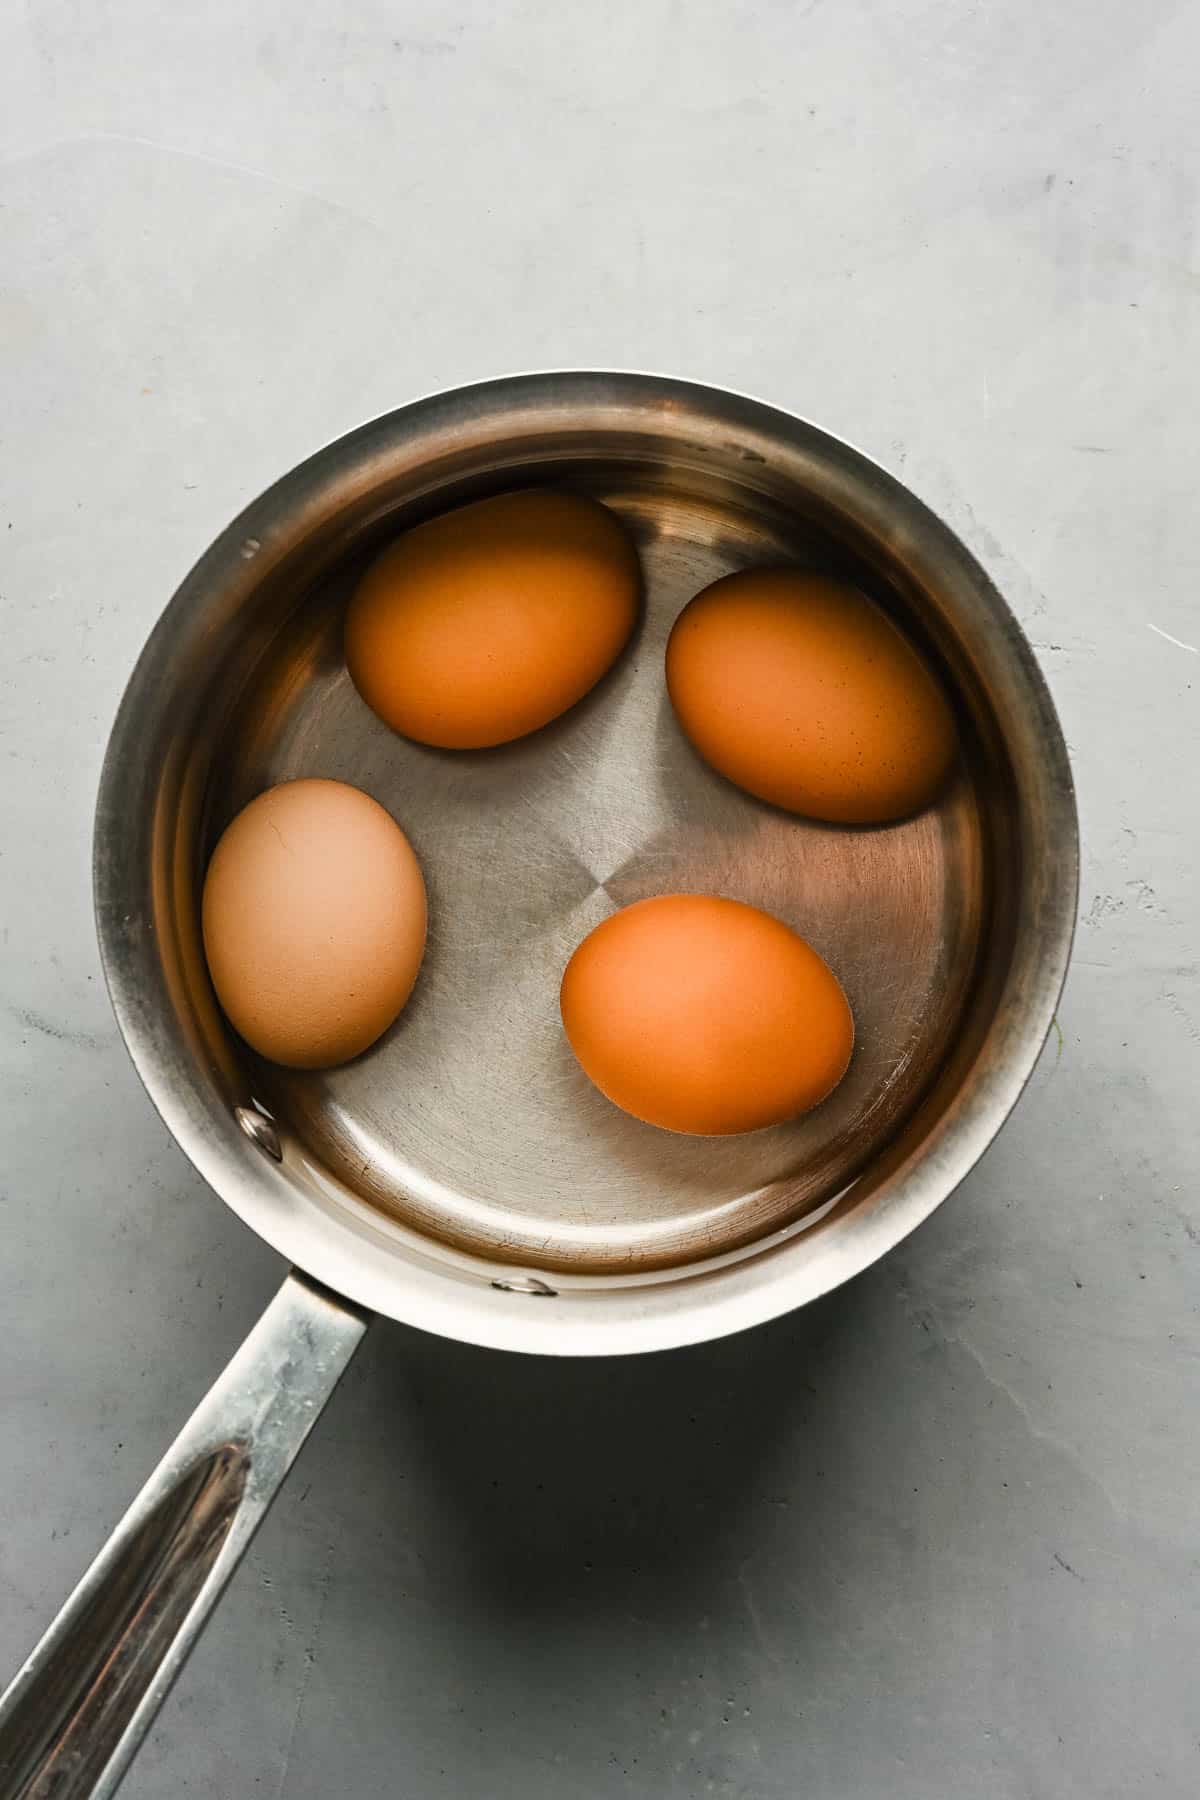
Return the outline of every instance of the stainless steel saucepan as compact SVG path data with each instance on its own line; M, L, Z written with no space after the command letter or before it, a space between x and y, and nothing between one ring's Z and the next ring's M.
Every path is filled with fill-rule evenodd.
M280 1293L185 1429L0 1704L0 1796L109 1796L374 1313L485 1346L552 1354L616 1354L682 1345L742 1329L805 1303L866 1268L930 1214L971 1168L1013 1107L1048 1031L1067 964L1076 903L1077 831L1067 751L1028 642L988 577L952 533L893 478L837 439L763 404L679 381L631 374L564 373L492 381L404 407L321 451L253 503L198 562L155 627L122 702L103 772L95 840L96 911L102 956L120 1029L151 1098L186 1154L227 1204L295 1266ZM587 492L614 507L638 537L647 596L638 638L592 695L550 728L497 752L445 754L399 740L367 710L347 678L341 651L341 607L358 571L380 543L414 521L482 494L542 483ZM848 573L900 619L941 672L961 724L962 764L937 808L890 829L832 829L760 806L700 764L675 726L661 675L665 634L687 598L729 569L783 560ZM857 1052L844 1084L810 1117L738 1140L666 1136L619 1113L590 1088L562 1042L557 984L570 950L607 911L647 894L682 890L717 892L758 904L799 927L841 977L857 1017ZM360 785L389 808L413 841L429 882L432 935L416 992L398 1024L367 1056L331 1073L288 1072L257 1062L224 1026L206 977L196 910L207 854L232 813L273 781L318 773Z

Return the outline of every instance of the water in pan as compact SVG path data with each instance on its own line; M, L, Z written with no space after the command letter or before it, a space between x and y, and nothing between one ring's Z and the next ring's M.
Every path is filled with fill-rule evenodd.
M852 1179L910 1112L940 1061L964 1003L980 931L981 855L977 798L964 768L935 809L894 828L842 830L793 818L744 796L702 765L678 731L664 691L663 652L672 621L694 592L732 568L785 559L830 567L829 546L756 514L672 491L579 482L618 509L638 536L646 578L645 617L619 665L578 708L543 732L501 750L467 754L431 751L394 736L359 699L341 661L341 617L348 577L331 585L301 610L241 704L214 791L215 826L272 781L325 774L364 787L392 812L413 841L429 883L430 939L418 987L396 1026L355 1064L319 1075L256 1067L255 1086L287 1129L355 1193L435 1238L524 1266L601 1271L689 1262L756 1239L814 1208ZM592 1089L565 1046L556 1005L560 974L573 948L606 913L637 898L675 890L725 894L761 906L797 927L839 974L854 1010L858 1038L850 1072L832 1098L808 1117L732 1140L667 1135L621 1114Z

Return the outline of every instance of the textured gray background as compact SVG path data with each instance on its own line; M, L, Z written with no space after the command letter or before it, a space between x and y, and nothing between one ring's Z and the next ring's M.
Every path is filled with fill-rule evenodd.
M842 0L838 4L438 5L356 0L5 6L0 75L0 643L0 1142L2 1146L0 1666L14 1665L274 1287L281 1268L195 1179L149 1109L115 1036L98 972L89 905L89 820L104 736L137 648L181 573L242 502L325 439L422 391L522 366L657 366L759 393L856 440L943 512L988 565L1028 628L1053 685L1077 765L1085 839L1082 921L1061 1026L1012 1125L958 1197L896 1256L819 1309L722 1345L621 1366L534 1364L379 1328L355 1365L127 1784L134 1797L524 1796L814 1796L816 1800L1191 1796L1200 1784L1197 1087L1200 267L1198 230L1200 12L1181 2Z

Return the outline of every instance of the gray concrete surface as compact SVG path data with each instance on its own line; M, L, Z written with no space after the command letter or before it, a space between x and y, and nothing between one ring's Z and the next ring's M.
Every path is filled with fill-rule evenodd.
M620 1366L526 1364L381 1327L350 1374L126 1786L130 1800L190 1797L811 1796L816 1800L1190 1797L1200 1784L1197 1083L1200 284L1199 13L1179 3L914 0L594 7L259 0L189 7L31 2L0 15L0 583L4 612L0 722L0 1140L2 1144L0 1666L14 1665L274 1287L281 1269L194 1177L147 1106L115 1035L97 968L89 904L89 819L106 730L137 647L184 569L244 500L326 438L421 391L520 366L655 366L761 393L859 442L944 512L997 577L1039 648L1076 758L1085 840L1082 922L1061 1027L1010 1127L957 1198L901 1252L818 1310L719 1346Z

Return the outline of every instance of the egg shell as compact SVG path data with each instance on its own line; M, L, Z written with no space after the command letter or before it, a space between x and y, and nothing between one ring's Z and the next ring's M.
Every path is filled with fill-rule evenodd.
M350 601L345 626L345 654L351 677L364 700L393 730L427 745L451 749L477 749L503 744L540 728L578 702L609 669L630 636L637 614L641 577L635 546L615 514L592 499L567 493L528 491L491 497L434 518L397 538L367 570Z
M919 654L882 610L855 588L828 578L786 568L741 571L711 584L686 606L672 629L666 655L667 689L681 726L701 756L723 775L751 794L795 813L847 825L881 823L904 818L930 803L947 776L957 748L952 715L940 688Z
M391 1025L408 999L420 967L426 936L426 894L417 858L400 827L374 799L352 786L331 780L303 779L274 786L249 803L226 828L209 863L203 891L202 928L208 967L220 1004L235 1029L261 1056L297 1069L329 1067L359 1055Z
M647 1123L684 1134L727 1135L778 1124L819 1104L841 1080L851 1059L854 1033L851 1012L839 982L819 955L789 926L761 910L724 897L673 894L636 902L602 921L579 946L565 969L559 1001L567 1041L588 1077L613 1103Z

